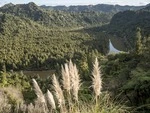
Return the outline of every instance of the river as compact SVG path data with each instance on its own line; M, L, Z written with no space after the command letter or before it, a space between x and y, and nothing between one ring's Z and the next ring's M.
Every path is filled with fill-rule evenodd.
M25 75L30 76L38 76L43 79L47 78L48 76L52 76L55 72L55 70L46 70L44 71L22 71Z

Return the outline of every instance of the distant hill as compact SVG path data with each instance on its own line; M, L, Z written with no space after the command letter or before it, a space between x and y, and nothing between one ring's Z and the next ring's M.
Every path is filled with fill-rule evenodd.
M138 10L143 8L146 6L131 6L125 5L127 6L114 5L102 4L99 4L95 5L86 5L72 6L66 7L68 6L46 6L44 5L40 7L51 10L58 10L65 11L74 12L89 11L95 11L107 13L116 13L121 11L130 10Z
M150 4L147 4L146 7L145 7L140 10L145 11L150 11Z
M110 34L117 36L118 38L122 38L127 43L128 47L133 48L135 46L136 34L136 30L137 28L141 28L142 32L141 33L146 36L148 36L150 33L150 6L148 6L144 8L136 11L128 11L120 12L114 15L113 18L112 18L110 23L107 27L107 32Z
M13 15L18 16L22 18L28 18L41 24L46 26L53 27L85 27L89 26L102 25L107 23L111 21L110 20L112 16L112 14L101 13L99 12L90 11L86 12L86 11L81 13L71 12L58 11L54 10L53 11L47 10L44 9L36 5L35 3L31 2L32 3L24 4L19 4L15 5L11 4L7 4L0 8L0 12Z

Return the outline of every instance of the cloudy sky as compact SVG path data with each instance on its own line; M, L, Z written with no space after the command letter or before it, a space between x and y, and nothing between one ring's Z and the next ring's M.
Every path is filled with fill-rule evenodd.
M1 6L7 3L11 3L10 2L14 4L19 4L31 2L34 2L39 5L68 5L66 6L71 5L87 5L91 4L89 5L94 4L92 5L97 4L102 4L100 3L108 4L112 4L127 5L145 5L149 3L150 3L150 0L44 0L46 1L42 0L0 0L0 6Z

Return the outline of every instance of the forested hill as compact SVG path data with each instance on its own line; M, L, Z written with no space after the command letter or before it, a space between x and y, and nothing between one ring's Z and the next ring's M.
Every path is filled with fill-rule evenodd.
M115 15L111 20L112 15L109 13L103 13L94 11L74 12L69 12L53 10L47 10L40 7L33 3L29 3L27 4L19 4L15 5L11 4L7 4L0 8L0 53L0 69L5 62L7 69L24 69L28 68L34 69L34 68L38 69L43 67L48 69L49 67L54 69L57 63L62 64L67 59L78 59L82 60L90 54L96 53L107 54L108 50L108 39L113 37L120 36L117 40L111 42L117 42L118 49L123 51L125 47L118 45L124 45L124 36L130 44L134 45L135 39L136 27L140 27L143 32L149 31L149 12L147 8L141 9L137 11L130 11L120 12ZM106 29L99 29L102 25L106 25L110 22ZM124 48L120 49L119 48Z
M149 3L146 7L141 9L143 11L150 11L150 5Z
M68 29L69 30L57 29L53 29L49 27L44 26L34 21L27 18L22 18L9 14L0 13L0 64L0 68L1 70L4 63L5 63L7 70L11 69L15 70L22 69L43 69L52 68L50 69L55 69L56 64L62 64L67 59L79 59L79 61L93 51L93 53L95 53L94 51L104 54L108 51L108 42L106 38L105 39L105 35L93 32L93 34L88 32L82 31L75 31Z
M85 27L89 26L102 25L109 22L112 16L112 14L108 14L97 12L90 11L86 12L79 13L73 12L56 11L55 10L51 11L50 10L46 10L38 6L34 3L30 2L32 3L24 4L19 4L15 5L11 4L7 4L0 8L0 12L7 14L9 14L21 17L22 18L28 18L41 24L46 26L53 27L73 27Z
M131 6L125 5L127 6L114 5L102 4L99 4L95 5L88 5L70 6L69 7L65 6L46 6L44 5L40 7L51 10L59 10L73 12L89 11L95 11L107 13L116 13L120 11L131 10L138 10L143 8L146 6Z
M86 31L82 30L77 31L79 28L96 26L100 26L109 23L112 15L93 11L89 12L74 12L52 11L46 10L40 7L33 3L26 4L19 4L15 5L11 4L7 4L0 8L0 48L0 69L3 65L5 63L7 69L31 69L52 68L54 69L57 63L63 63L67 59L81 59L90 53L90 52L95 51L99 52L103 54L106 54L108 50L108 42L105 35L98 32L94 32L90 33Z
M150 33L150 6L148 6L144 8L136 11L128 11L120 12L114 15L112 19L111 20L110 24L107 26L107 30L110 34L114 35L119 38L122 38L130 49L134 47L135 46L136 36L137 28L140 28L141 30L142 36L148 36Z

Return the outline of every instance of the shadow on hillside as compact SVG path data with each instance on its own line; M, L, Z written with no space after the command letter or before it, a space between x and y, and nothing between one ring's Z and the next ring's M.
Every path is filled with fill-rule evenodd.
M126 51L126 48L124 42L121 38L119 38L116 36L108 34L106 30L107 29L107 25L103 25L105 26L95 27L86 28L70 31L71 32L79 32L86 33L91 37L93 38L89 41L89 40L82 43L82 44L90 46L90 48L95 49L96 49L100 52L104 54L107 54L109 50L109 38L112 42L113 46L117 49L121 51Z

